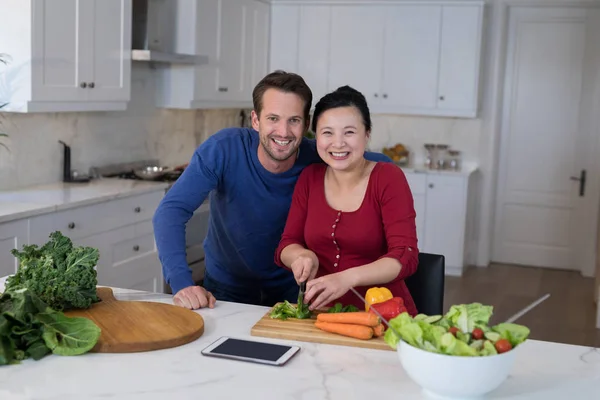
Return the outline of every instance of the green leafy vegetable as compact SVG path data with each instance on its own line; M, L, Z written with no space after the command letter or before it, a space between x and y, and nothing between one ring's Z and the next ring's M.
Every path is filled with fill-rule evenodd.
M358 312L359 310L356 306L352 305L349 305L343 306L343 304L338 302L333 306L329 308L327 312L329 313L333 313L354 312Z
M25 245L21 252L14 248L11 252L19 261L19 267L16 274L8 278L6 282L6 291L26 287L34 293L51 308L59 311L77 308L87 308L99 300L96 293L97 279L97 273L95 267L99 259L99 250L91 247L75 247L70 238L57 231L50 234L50 240L41 247L35 245Z
M45 303L30 289L25 287L6 291L0 295L0 365L16 364L25 359L29 358L39 360L51 352L58 355L77 355L85 353L94 347L100 336L100 328L91 320L79 317L73 318L65 316L62 312L53 310Z
M274 306L272 310L269 314L271 318L285 320L289 318L305 319L311 317L311 312L306 305L298 307L285 300L285 301Z
M311 317L311 312L308 307L308 306L309 305L304 303L304 293L301 291L299 291L298 296L296 310L296 318L301 319L306 319Z
M493 307L475 303L452 306L445 315L428 316L423 314L412 317L405 312L390 320L390 329L387 329L384 338L387 344L395 349L399 341L402 340L415 347L431 352L456 356L489 356L509 351L522 343L528 338L530 331L527 327L512 323L502 323L492 326L488 325L493 312Z

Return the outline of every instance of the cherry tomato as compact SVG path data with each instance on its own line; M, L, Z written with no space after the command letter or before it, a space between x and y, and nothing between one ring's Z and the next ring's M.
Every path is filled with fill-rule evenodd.
M498 353L503 353L511 350L513 348L512 347L510 343L507 339L500 339L495 343L495 347Z
M456 327L450 327L448 331L454 335L455 337L458 331L458 328Z
M472 332L472 338L475 340L479 340L483 338L484 334L484 332L479 328L475 328Z

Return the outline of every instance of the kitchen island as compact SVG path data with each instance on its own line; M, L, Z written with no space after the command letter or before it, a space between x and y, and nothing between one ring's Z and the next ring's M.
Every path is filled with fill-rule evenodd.
M252 337L249 330L269 309L262 307L218 301L216 308L197 310L205 320L205 332L200 338L189 344L174 348L142 353L118 354L104 354L90 353L73 357L48 356L39 361L27 360L18 365L0 367L0 399L23 400L75 399L79 400L106 399L140 400L189 399L333 399L426 399L419 388L403 371L396 352ZM596 399L600 397L600 350L591 348L531 340L523 344L517 357L517 364L506 382L487 398L493 399ZM276 367L201 356L201 350L222 336L252 339L276 343L294 343L301 346L301 351L283 367ZM161 294L120 289L114 288L115 297L120 300L153 301L172 304L172 296ZM0 279L0 292L4 286L4 279Z

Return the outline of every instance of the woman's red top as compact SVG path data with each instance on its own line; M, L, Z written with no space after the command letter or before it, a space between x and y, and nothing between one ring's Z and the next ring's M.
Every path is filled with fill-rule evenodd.
M396 296L403 298L409 315L416 315L417 311L412 297L405 284L404 279L415 273L418 263L418 253L414 204L412 194L403 171L393 163L378 162L371 173L364 199L358 210L351 212L344 212L331 208L326 200L324 186L327 164L313 164L305 168L297 182L283 235L275 254L275 261L278 265L286 268L281 261L281 252L286 246L296 243L313 251L319 259L318 277L371 263L383 257L390 257L399 261L402 266L399 275L390 282L373 286L385 286ZM336 301L345 305L352 304L363 310L365 305L353 292L349 291ZM364 296L369 287L356 287L355 289Z

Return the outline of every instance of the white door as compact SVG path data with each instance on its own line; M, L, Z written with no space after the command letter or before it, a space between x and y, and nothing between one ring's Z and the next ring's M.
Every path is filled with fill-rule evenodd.
M80 28L90 39L89 45L92 50L91 67L86 76L88 83L88 100L93 101L126 101L130 100L131 64L130 50L131 46L131 0L95 0L87 21L88 25Z
M579 219L578 215L584 215L590 204L598 208L596 190L588 190L588 197L579 197L579 182L570 179L579 176L586 154L585 134L581 128L580 110L582 95L585 46L585 10L572 8L522 9L516 8L510 14L501 140L499 173L492 261L533 266L580 270L587 267L577 260L582 259L578 245L590 231L590 224L597 224L596 218ZM594 184L588 176L588 188Z

